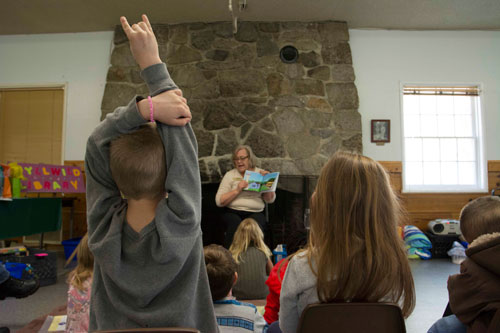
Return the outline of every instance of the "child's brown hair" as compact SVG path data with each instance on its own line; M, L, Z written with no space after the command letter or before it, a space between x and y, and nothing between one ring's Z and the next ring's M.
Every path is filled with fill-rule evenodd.
M460 216L460 227L462 234L467 242L471 242L481 235L497 232L500 232L500 197L494 196L486 196L482 197L479 197L465 205L462 210Z
M112 176L122 194L129 199L156 199L165 195L166 163L165 153L162 141L155 127L147 124L136 131L122 135L111 142L110 153L110 167Z
M401 219L400 205L391 187L387 173L381 165L372 159L358 154L346 152L336 152L321 170L316 189L311 198L310 237L306 250L310 264L317 277L317 286L318 296L321 302L331 302L336 300L377 302L388 301L400 304L404 316L408 317L415 305L415 296L413 280L409 264L403 244L397 232L397 226Z
M79 290L83 290L83 284L88 278L92 277L93 272L94 260L93 254L91 252L88 245L88 234L85 234L81 240L77 247L77 266L74 270L70 272L68 278L68 282Z
M213 301L220 300L228 295L235 281L235 273L237 269L237 265L229 251L223 247L219 245L212 244L204 247L204 254L208 278Z

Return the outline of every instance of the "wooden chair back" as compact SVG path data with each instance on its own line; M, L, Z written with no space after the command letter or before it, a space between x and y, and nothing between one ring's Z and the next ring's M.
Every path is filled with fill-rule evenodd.
M310 304L304 310L300 318L297 332L301 333L322 332L340 332L347 333L351 332L356 333L364 332L375 333L406 333L405 325L401 310L398 305L391 303L366 303L350 302L344 303Z
M171 327L173 328L139 328L127 329L107 330L95 331L95 333L136 333L144 332L167 333L200 333L200 331L196 329L192 328Z

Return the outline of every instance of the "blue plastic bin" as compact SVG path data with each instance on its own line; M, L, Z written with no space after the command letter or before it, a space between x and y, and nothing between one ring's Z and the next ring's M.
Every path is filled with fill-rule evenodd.
M31 274L35 274L39 280L40 286L44 286L57 283L57 253L54 251L49 251L33 248L28 248L30 255L21 256L15 255L4 256L2 261L6 262L6 268L11 264L15 265L20 264L24 265L24 269L21 273L22 279L31 278ZM19 274L19 269L13 274ZM17 268L13 268L14 271Z
M82 238L83 237L79 237L75 238L69 239L61 242L64 248L64 251L66 260L69 259L69 258L79 243ZM72 262L76 262L77 260L77 256L76 254L72 260Z
M11 276L17 279L22 279L22 277L23 273L27 266L26 264L22 263L15 263L8 262L4 263L6 269L9 271L10 275Z

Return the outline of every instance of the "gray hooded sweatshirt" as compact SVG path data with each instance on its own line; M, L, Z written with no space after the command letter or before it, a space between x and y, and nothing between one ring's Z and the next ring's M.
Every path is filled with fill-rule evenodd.
M110 142L122 134L132 132L145 123L137 108L138 96L126 106L118 108L99 124L88 139L85 161L87 184L87 206L89 245L95 259L90 311L89 331L146 327L192 327L208 333L218 332L204 260L200 225L201 217L201 185L198 165L197 142L191 126L175 127L158 124L158 130L165 148L167 172L165 187L169 197L158 203L154 220L138 233L126 223L127 202L123 199L111 175L109 152ZM157 64L144 69L141 75L146 82L152 96L176 88L164 64Z

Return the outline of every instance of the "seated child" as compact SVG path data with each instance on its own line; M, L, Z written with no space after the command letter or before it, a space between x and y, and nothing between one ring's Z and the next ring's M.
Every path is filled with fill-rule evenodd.
M272 269L266 282L269 288L269 293L266 299L266 303L265 307L264 318L269 325L275 322L279 319L280 299L282 282L289 262L289 258L283 258Z
M171 79L165 65L160 60L157 42L147 17L143 14L143 21L130 26L125 18L121 17L122 27L129 40L132 54L139 65L152 97L147 99L133 98L127 106L118 108L99 124L88 139L85 161L87 177L87 210L89 245L95 260L91 298L89 331L153 327L192 327L204 332L217 332L217 328L203 256L202 237L200 226L201 214L201 188L196 139L189 123L191 114L184 98ZM150 120L158 122L157 126L144 126Z
M392 189L385 169L377 162L367 157L354 153L336 152L322 168L315 191L310 200L310 236L305 250L299 252L290 260L283 280L280 298L279 326L284 333L296 332L300 316L306 306L313 303L326 303L337 301L391 302L400 305L404 317L408 317L414 308L415 300L414 286L411 271L402 240L397 232L397 226L401 219L398 201Z
M88 247L88 234L86 234L81 240L77 247L77 265L75 269L69 273L68 280L69 285L67 307L67 313L66 332L88 332L89 320L90 297L93 271L94 260L93 256Z
M207 272L218 325L221 333L244 332L264 332L267 328L267 324L261 315L254 304L239 302L232 297L232 289L238 278L238 274L236 271L237 265L228 250L221 246L214 244L204 247L204 253Z
M460 328L461 324L467 328L467 332L500 332L500 197L494 196L484 196L476 199L468 203L462 210L460 216L460 226L463 237L470 244L466 252L467 257L460 266L460 274L450 276L448 280L449 305L454 315L442 318L432 326L429 332L449 332L449 327L453 327L455 332L461 329L465 332L465 328Z
M266 282L269 289L269 293L266 299L264 318L269 325L278 320L278 315L280 307L280 296L282 283L290 257L290 256L279 261L272 269ZM307 232L304 230L298 230L290 236L287 242L286 247L291 255L304 246L307 242Z
M229 250L238 266L237 270L239 278L237 283L233 288L233 295L238 299L244 300L253 299L265 299L268 293L268 289L265 282L273 266L270 259L271 251L264 242L264 238L263 233L257 222L251 218L247 218L242 221L235 232L233 240Z

